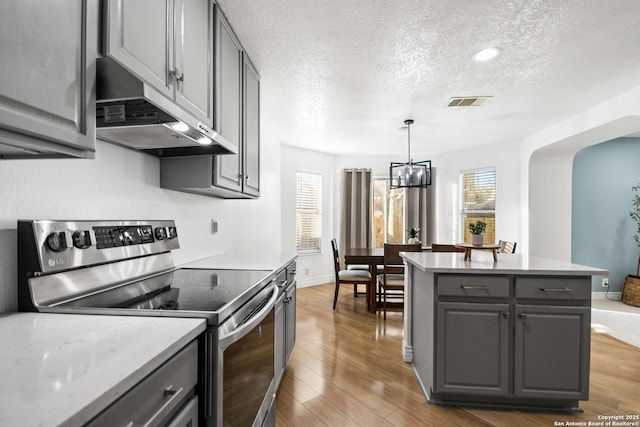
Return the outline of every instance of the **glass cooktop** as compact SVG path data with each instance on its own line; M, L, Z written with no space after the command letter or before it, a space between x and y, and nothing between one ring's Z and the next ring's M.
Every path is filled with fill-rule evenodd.
M199 269L180 269L142 279L138 281L57 305L57 307L70 311L76 309L104 311L127 314L128 310L146 310L163 311L169 316L192 317L205 317L213 321L223 320L258 293L271 280L271 270L221 270Z
M142 309L182 310L191 311L218 311L225 306L233 303L268 276L271 271L251 270L215 270L181 269L167 274L172 275L172 280L170 288L143 301L135 303L127 308Z

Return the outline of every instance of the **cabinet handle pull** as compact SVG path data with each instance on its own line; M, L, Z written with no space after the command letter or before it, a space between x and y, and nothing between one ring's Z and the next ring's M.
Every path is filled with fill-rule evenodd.
M524 320L527 319L527 314L523 313L521 313L520 315L519 313L519 318Z
M471 290L474 289L481 290L485 290L489 289L489 287L485 285L461 285L459 286L463 289Z
M165 417L167 411L171 406L176 398L181 395L184 389L183 387L179 388L178 390L174 390L172 384L163 391L164 396L171 396L162 406L144 425L144 427L148 427L152 426L157 425L158 421Z
M509 319L511 317L511 313L509 312L503 312L502 314L505 319Z
M567 287L561 288L547 288L541 287L540 290L544 292L570 292L571 290L572 289Z
M284 299L285 304L286 303L290 303L292 299L292 297L290 296Z
M179 73L178 70L173 70L168 74L172 77L177 78L175 79L183 84L185 84L184 75L183 73Z

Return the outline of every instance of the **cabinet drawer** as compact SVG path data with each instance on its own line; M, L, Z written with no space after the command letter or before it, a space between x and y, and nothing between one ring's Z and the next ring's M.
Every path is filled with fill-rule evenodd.
M590 300L591 294L591 282L589 278L561 277L517 277L515 280L515 290L516 298L540 299L545 300Z
M197 382L197 342L194 341L139 383L133 388L90 422L88 426L93 427L100 426L129 425L165 425L168 420L192 394L193 389Z
M297 267L296 262L294 262L287 266L287 280L291 282L295 279L295 276L297 272Z
M510 281L508 277L485 275L437 275L437 292L438 296L482 297L493 297L506 298L510 296Z
M282 288L286 285L287 281L287 270L283 269L276 274L276 282L277 286Z

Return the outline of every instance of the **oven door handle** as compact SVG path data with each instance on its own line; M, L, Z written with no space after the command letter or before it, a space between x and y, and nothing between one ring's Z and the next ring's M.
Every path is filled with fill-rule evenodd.
M233 330L219 337L219 346L224 350L229 346L242 338L246 335L256 326L263 321L275 305L278 295L278 287L274 284L271 289L272 294L268 302L262 309Z

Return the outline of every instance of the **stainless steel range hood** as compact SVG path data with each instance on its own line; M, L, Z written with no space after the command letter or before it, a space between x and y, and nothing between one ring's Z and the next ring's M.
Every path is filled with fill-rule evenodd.
M238 147L185 111L180 107L129 72L111 58L104 57L97 60L96 134L98 138L161 157L169 157L189 155L236 154Z

